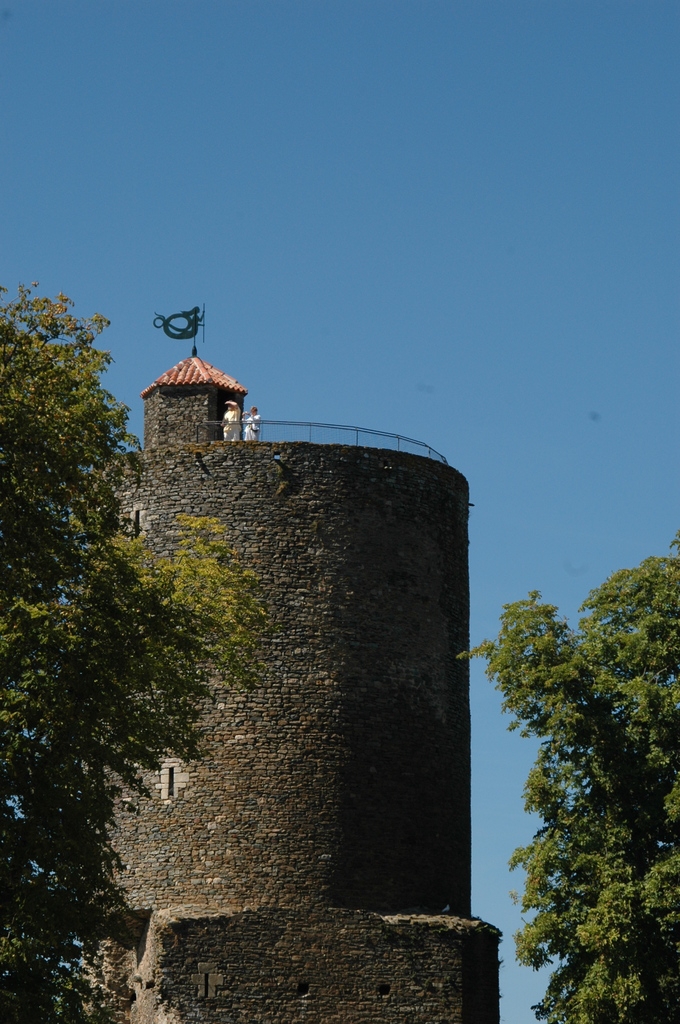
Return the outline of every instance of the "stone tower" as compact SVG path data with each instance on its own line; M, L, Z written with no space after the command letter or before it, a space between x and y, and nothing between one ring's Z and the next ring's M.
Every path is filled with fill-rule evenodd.
M383 449L304 443L196 442L198 425L216 416L228 398L244 401L245 387L195 356L179 364L146 389L143 474L124 497L127 511L157 553L170 553L176 537L178 513L215 516L224 523L243 563L259 575L275 630L268 641L261 687L247 694L220 685L202 720L206 755L187 765L169 755L136 814L121 812L117 842L125 867L124 880L136 922L129 948L110 946L104 972L120 1020L136 1024L233 1024L375 1024L498 1024L498 932L470 916L469 725L467 664L455 658L468 644L467 483L456 470L427 458Z

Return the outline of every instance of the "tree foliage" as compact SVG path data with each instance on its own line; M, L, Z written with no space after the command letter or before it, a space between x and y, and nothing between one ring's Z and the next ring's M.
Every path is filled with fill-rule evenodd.
M113 878L117 862L108 838L120 784L141 792L140 770L155 770L168 750L189 759L200 749L196 722L210 667L234 684L250 686L258 676L257 643L265 622L255 577L240 567L217 521L182 518L180 547L174 559L155 559L138 539L123 534L116 490L123 473L135 471L135 439L126 431L126 409L102 388L100 377L110 358L92 344L107 322L100 316L85 322L74 317L64 295L51 302L22 288L16 300L0 307L0 1015L3 1024L71 1024L97 1017L87 979L81 971L82 958L114 925L125 901Z
M668 557L647 558L638 568L619 571L588 596L578 628L573 630L536 591L525 600L505 606L499 636L472 651L488 659L487 672L503 694L505 710L514 717L510 727L541 740L538 757L525 785L525 807L540 816L543 823L528 846L516 850L510 864L527 872L521 909L532 916L516 936L519 961L537 968L549 963L556 965L536 1016L555 1024L663 1024L679 1019L680 994L680 562L677 539Z

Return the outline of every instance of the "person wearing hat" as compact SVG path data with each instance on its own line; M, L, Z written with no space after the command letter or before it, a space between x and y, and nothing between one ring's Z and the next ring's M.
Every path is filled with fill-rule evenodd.
M225 441L231 441L240 440L241 436L241 412L238 404L231 400L226 402L223 420L223 436Z

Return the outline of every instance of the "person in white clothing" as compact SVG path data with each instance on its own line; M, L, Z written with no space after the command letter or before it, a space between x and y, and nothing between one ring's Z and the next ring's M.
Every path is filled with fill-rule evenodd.
M234 401L227 401L223 418L223 436L225 441L231 441L240 440L241 436L241 412L238 404Z
M253 406L246 415L245 420L245 434L244 436L246 441L257 441L259 438L261 419L257 407Z

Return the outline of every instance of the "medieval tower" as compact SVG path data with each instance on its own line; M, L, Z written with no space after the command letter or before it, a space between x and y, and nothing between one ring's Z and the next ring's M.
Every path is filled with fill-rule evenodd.
M175 366L146 389L143 473L125 495L126 510L154 550L170 554L177 535L177 513L214 516L224 523L243 564L259 575L274 629L267 642L261 686L249 694L220 685L202 717L205 757L186 765L169 755L135 813L121 811L117 841L135 924L128 947L110 945L103 971L119 1021L134 1024L378 1024L498 1024L498 932L470 916L470 745L467 664L456 656L468 647L467 484L463 476L440 460L381 448L300 442L202 440L202 424L219 419L229 398L242 405L247 388L195 356Z

